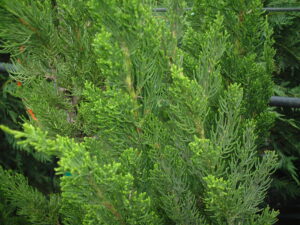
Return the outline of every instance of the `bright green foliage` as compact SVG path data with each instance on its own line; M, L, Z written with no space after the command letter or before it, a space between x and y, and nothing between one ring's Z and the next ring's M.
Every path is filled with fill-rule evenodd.
M272 32L263 16L262 5L261 0L245 1L237 0L225 1L199 0L195 2L194 8L190 17L192 28L196 31L206 30L208 26L219 14L223 15L223 28L227 32L229 42L220 60L221 71L226 83L236 82L241 84L244 89L244 96L243 115L247 118L255 118L257 122L257 130L259 135L258 144L262 144L268 135L268 131L271 127L274 120L274 115L266 111L268 102L270 97L273 93L273 83L270 75L274 69L273 61L274 51L271 46L273 43L271 36ZM195 51L194 47L197 43L201 43L201 38L191 32L188 37L190 41L182 43L190 55L199 54L200 51ZM218 38L216 42L211 43L211 48L222 48ZM198 60L199 56L195 55Z
M79 7L72 1L57 1L53 11L49 1L34 2L27 0L20 10L25 14L29 5L54 18L48 26L50 33L44 32L45 38L53 42L41 43L36 31L27 36L29 46L33 44L37 48L21 54L28 64L21 64L17 78L25 82L19 93L36 114L37 120L33 116L31 123L25 123L23 132L14 131L4 126L0 127L20 140L19 144L24 146L31 145L42 155L60 159L56 171L60 177L61 195L59 212L62 224L230 224L273 224L276 220L276 212L263 205L264 198L270 183L270 177L276 166L277 158L273 151L265 151L258 155L257 146L257 136L265 133L269 123L264 124L261 120L267 113L267 100L272 90L271 77L272 52L269 27L255 8L260 6L258 1L249 1L248 7L253 13L245 13L244 18L252 26L249 31L243 26L235 26L238 35L234 35L228 25L235 17L228 17L221 9L218 14L204 1L195 1L194 16L205 12L205 18L196 22L196 17L186 16L183 8L187 5L181 1L163 1L170 10L166 16L153 16L151 1L134 0L110 1L95 0L79 1ZM9 18L16 20L20 16L11 1L3 0L3 10ZM12 51L20 47L10 35L0 33L7 42L8 50ZM12 21L10 26L25 26ZM236 1L243 5L235 5L244 10L243 1ZM24 27L30 30L34 24L30 23ZM75 16L82 13L83 17L78 21ZM44 78L44 74L51 70L51 75ZM67 47L63 46L65 39L69 42ZM43 23L47 24L47 20L36 19ZM245 36L254 34L249 41ZM253 20L261 21L257 26ZM85 51L79 54L81 46Z
M79 144L68 138L62 137L58 137L54 140L49 140L39 129L35 129L32 125L24 125L24 132L12 131L4 127L1 128L14 134L16 138L27 138L23 141L18 143L22 145L33 145L37 151L45 153L49 155L55 155L60 157L59 166L56 173L63 175L69 172L72 176L65 176L61 178L62 201L62 207L61 212L65 217L66 224L121 224L125 223L132 224L159 224L160 220L151 209L151 201L146 193L138 193L133 183L135 179L129 171L132 162L137 160L135 156L139 153L132 149L125 150L121 157L121 162L104 163L102 159L101 152L87 152L85 144ZM1 185L7 188L11 185L4 184ZM71 214L77 211L83 214ZM41 210L47 210L42 205ZM56 224L54 223L44 222L47 224Z

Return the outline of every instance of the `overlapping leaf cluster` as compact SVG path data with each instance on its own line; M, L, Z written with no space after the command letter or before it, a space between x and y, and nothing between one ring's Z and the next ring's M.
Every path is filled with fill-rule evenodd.
M300 116L299 109L291 108L277 108L277 117L275 125L271 131L270 146L276 151L279 156L280 165L272 186L272 200L279 202L284 203L288 200L294 199L300 195L300 185L298 173L299 169L299 160L300 146L299 142L300 126ZM275 94L279 96L300 97L299 79L300 65L300 25L300 12L277 12L275 13L269 13L269 21L274 30L274 36L275 41L274 46L276 50L275 61L276 59L276 71L274 78L276 84L275 89ZM270 0L263 3L269 7L282 7L297 8L300 6L297 0Z
M27 0L18 5L18 1L2 0L0 19L5 16L5 23L0 23L0 35L5 41L6 50L11 52L19 69L14 78L25 83L16 93L35 114L30 123L24 124L24 131L14 131L2 125L2 129L14 135L20 140L19 144L25 146L31 145L45 158L57 157L59 161L56 171L60 178L61 195L51 195L49 202L38 192L29 188L23 178L15 179L9 172L1 170L0 176L7 180L0 188L4 195L20 208L20 212L33 224L257 224L274 224L277 213L262 204L271 180L270 176L276 165L275 152L265 151L258 154L257 147L270 125L266 104L272 89L271 77L273 51L271 47L270 31L258 8L262 6L260 1L221 1L214 8L211 1L195 1L194 10L187 15L182 1L164 1L165 6L170 10L166 16L152 15L152 1L132 0L109 0L71 1L57 0L55 4L51 1L37 1ZM35 196L28 202L40 201L39 208L26 209L23 201L18 202L18 198L28 192ZM43 222L37 222L44 209ZM14 187L19 196L14 194L8 186Z

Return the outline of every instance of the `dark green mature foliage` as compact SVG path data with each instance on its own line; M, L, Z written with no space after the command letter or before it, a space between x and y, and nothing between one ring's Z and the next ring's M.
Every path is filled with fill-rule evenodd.
M280 73L276 77L277 80L282 79L282 82L285 78L292 85L299 84L300 80L296 73L299 72L299 64L300 60L299 51L299 37L300 33L299 16L299 12L284 12L278 13L269 13L270 23L274 29L275 46L277 51L276 58L277 64L277 69ZM296 8L300 7L299 1L295 0L270 0L265 2L266 5L270 7L287 7Z
M8 93L10 82L12 82L9 78L8 74L0 71L0 124L4 124L13 128L16 129L18 128L17 124L18 120L20 114L23 114L22 104L21 101L13 97ZM0 130L0 151L1 155L0 160L0 165L8 169L9 168L14 167L14 169L20 169L23 163L21 160L22 152L17 150L18 145L16 143L15 139L10 135ZM14 211L15 213L16 208L10 204L6 198L0 192L0 224L26 224L23 217L16 217ZM9 57L6 55L0 55L0 62L7 62Z
M0 176L4 182L0 186L3 196L18 208L18 213L34 224L248 224L262 225L275 223L277 213L263 204L277 160L274 152L265 151L258 154L257 146L266 135L270 123L267 110L267 99L271 96L272 84L271 79L273 51L270 38L271 32L259 9L261 4L259 0L246 1L220 1L216 11L210 1L195 1L194 10L187 15L183 9L187 5L182 1L163 1L164 5L171 10L164 16L152 16L152 1L133 0L111 1L97 0L83 1L57 0L55 5L52 1L22 1L2 0L0 11L0 37L5 40L4 47L12 55L18 71L13 77L24 84L15 92L33 112L30 122L23 125L24 131L15 131L4 126L0 127L17 138L21 147L34 146L40 160L60 159L55 172L60 176L61 194L44 196L38 191L28 186L24 177L1 169ZM201 20L197 18L200 14L205 15ZM228 14L222 9L230 8ZM28 206L23 205L25 198Z
M80 95L80 90L85 80L89 80L96 84L103 82L96 76L98 67L95 62L90 58L95 58L91 44L94 33L90 27L91 22L85 13L85 9L80 1L61 2L59 10L55 10L55 7L51 1L8 1L2 4L6 7L1 9L2 20L0 26L1 36L5 42L4 44L5 50L11 54L13 62L16 63L22 72L21 76L16 75L15 79L22 82L23 86L19 88L16 94L21 97L26 107L32 110L38 118L40 125L53 134L61 134L71 136L80 135L77 124L73 117L74 111L74 106L78 100L75 96L72 98L71 94ZM76 4L78 14L74 15L72 4ZM13 9L13 13L12 11L5 9ZM15 43L12 45L7 43Z
M4 88L8 81L8 75L0 72L0 89L1 93L0 98L0 123L5 124L15 129L19 128L16 126L18 114L22 112L21 106L21 102L17 100L4 91ZM22 163L20 160L22 153L16 149L16 142L12 136L0 130L0 151L1 155L0 160L0 165L9 168L13 165L20 169ZM14 216L14 212L16 208L10 204L0 191L0 224L23 224L24 218L16 217ZM0 60L3 62L4 57L0 57Z
M58 188L53 179L54 174L53 170L54 166L53 163L42 163L34 159L39 155L30 148L21 148L13 136L0 130L0 151L1 155L0 160L0 166L6 169L12 169L26 175L30 180L30 184L38 188L44 192L54 192L52 191ZM8 73L0 73L0 123L15 129L21 129L21 122L25 119L26 115L23 103L20 99L12 95L17 87L18 89L16 82L10 78ZM25 217L20 216L16 216L16 212L19 205L17 204L13 204L10 199L3 195L2 190L0 193L0 224L7 224L11 225L18 224L29 224ZM30 197L25 189L22 198L24 199L23 208L27 207L27 199ZM4 62L9 59L6 55L0 56L0 61ZM10 181L11 183L6 186L11 188L19 182ZM1 183L5 182L6 177L1 177ZM21 196L14 196L19 198ZM21 149L26 151L20 151Z
M10 89L11 89L17 85L10 79L8 74L3 72L0 72L0 123L11 127L15 129L19 126L17 125L20 114L21 115L25 113L24 112L21 101L10 94ZM9 135L3 132L1 132L1 138L2 142L1 149L3 151L7 148L11 149L12 146L12 148L16 148L17 146L13 138ZM0 62L3 62L8 61L8 56L5 55L1 56L0 54ZM2 164L4 164L4 157L1 157L0 162ZM10 84L13 83L13 85Z
M271 134L271 138L269 142L273 149L277 151L280 160L279 169L273 182L273 186L275 193L272 199L285 200L296 197L300 195L299 167L300 145L299 141L300 129L300 112L298 109L278 108L276 110L278 114L275 125L272 129ZM274 46L276 49L276 75L273 77L276 83L275 94L281 96L300 97L300 25L300 12L286 12L280 13L269 13L269 21L274 30L274 34L273 36L275 40ZM300 7L299 1L295 0L270 0L265 2L266 6L273 7Z

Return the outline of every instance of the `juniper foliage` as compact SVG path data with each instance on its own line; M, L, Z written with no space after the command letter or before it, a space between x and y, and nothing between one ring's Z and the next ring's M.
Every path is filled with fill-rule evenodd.
M271 79L273 50L271 46L271 31L258 8L262 6L260 1L221 1L218 7L229 8L229 11L215 9L209 1L196 0L191 14L187 15L183 9L187 4L182 1L163 1L164 5L170 9L167 15L161 16L152 14L153 2L140 0L104 1L100 0L78 1L73 0L41 1L15 1L1 0L0 37L4 39L5 50L11 53L18 70L13 77L24 84L14 93L22 98L30 112L31 120L24 124L24 131L17 131L1 126L3 130L15 136L21 146L31 146L46 159L54 157L59 159L56 172L60 179L61 194L44 197L37 191L27 186L25 177L18 175L15 180L7 171L1 170L1 176L6 177L8 181L0 185L4 196L18 206L20 214L26 216L31 223L35 223L38 213L43 212L43 224L264 224L274 224L278 213L263 204L277 161L276 155L271 151L257 152L257 146L266 135L270 122L266 106L272 87ZM26 198L32 209L24 208L19 193L28 193L34 197ZM16 195L8 187L13 181ZM204 17L199 19L201 13Z
M277 116L275 125L272 129L269 144L277 153L279 157L279 169L275 176L272 186L272 194L271 199L284 204L289 200L297 198L300 194L299 177L298 173L299 169L299 154L300 150L299 137L300 132L299 115L299 109L287 108L276 108ZM269 21L274 30L274 36L275 41L274 46L276 49L275 61L276 59L276 67L274 79L275 83L275 94L279 96L300 97L299 81L300 63L300 44L299 40L300 34L300 16L299 12L282 12L280 13L269 13ZM299 7L299 1L293 0L271 0L264 3L267 7Z
M24 148L17 144L17 140L11 135L1 130L0 133L0 144L1 142L0 150L1 154L0 161L0 166L7 170L13 170L16 172L26 174L32 186L36 187L44 193L48 193L58 189L58 186L55 179L53 179L54 173L53 169L54 167L54 162L40 162L40 153L38 153L31 147ZM0 73L0 124L3 124L12 128L20 130L22 127L22 118L26 118L26 113L22 101L14 96L14 92L16 85L13 79L8 74L9 73L4 73ZM16 215L16 213L18 206L14 204L11 204L11 200L3 195L3 194L0 190L0 224L7 224L11 225L20 224L27 224L29 223L24 216ZM8 55L0 55L0 62L8 61ZM7 177L4 177L0 179L3 183ZM24 201L24 209L26 205L26 198ZM12 179L10 183L14 183Z

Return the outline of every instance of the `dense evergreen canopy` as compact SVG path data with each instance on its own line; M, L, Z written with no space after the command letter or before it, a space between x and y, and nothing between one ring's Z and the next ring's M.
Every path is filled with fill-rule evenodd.
M262 10L261 0L226 0L220 1L194 0L192 11L185 12L186 2L177 0L166 0L161 3L170 10L165 14L152 13L156 3L149 0L92 0L84 1L78 0L34 1L0 0L0 36L4 50L10 53L18 72L11 71L13 78L22 85L14 85L14 94L22 99L30 117L23 127L23 131L16 131L4 126L0 128L19 139L19 144L39 161L50 162L57 159L56 175L60 177L60 192L47 195L30 186L23 175L0 169L0 190L9 201L18 208L18 213L26 218L32 224L250 224L260 225L273 224L276 220L277 213L264 204L264 199L277 163L277 157L273 151L258 151L258 147L263 143L274 120L274 115L266 106L274 88L271 75L274 70L271 31Z

